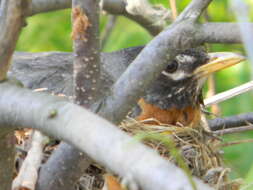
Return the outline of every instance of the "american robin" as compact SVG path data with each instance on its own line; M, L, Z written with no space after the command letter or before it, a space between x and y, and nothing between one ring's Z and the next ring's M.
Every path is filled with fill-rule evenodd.
M231 66L238 63L244 59L243 56L233 53L226 52L214 53L207 53L203 50L197 49L189 49L179 54L175 58L167 67L146 92L146 95L140 99L138 103L139 108L139 115L135 118L138 120L144 120L152 118L164 124L168 124L184 126L196 126L200 120L201 112L201 104L203 104L202 92L202 88L208 75L220 70ZM151 122L152 125L155 122Z
M156 121L160 123L174 125L196 127L200 121L201 117L201 104L203 104L202 92L202 88L208 75L212 74L212 73L236 64L245 59L243 56L233 53L224 52L218 53L207 53L203 50L199 49L191 49L183 52L176 56L175 58L160 75L157 80L153 83L147 91L145 96L138 101L138 106L134 109L133 114L137 120L144 120L152 118L155 119L146 123L151 124L157 124ZM125 190L114 175L107 175L105 178L105 184L104 189L109 190Z

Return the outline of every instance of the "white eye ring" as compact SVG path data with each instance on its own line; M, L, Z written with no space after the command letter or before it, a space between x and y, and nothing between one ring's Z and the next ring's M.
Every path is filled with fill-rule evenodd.
M168 77L170 77L170 74L168 72L164 71L162 71L162 74Z
M185 78L190 76L190 75L182 71L177 71L173 73L169 73L165 71L162 71L162 74L171 79L175 81L181 80Z

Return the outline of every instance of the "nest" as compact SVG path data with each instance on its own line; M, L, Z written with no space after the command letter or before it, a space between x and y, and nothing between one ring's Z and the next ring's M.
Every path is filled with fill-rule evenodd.
M212 134L211 132L207 132L202 126L194 128L190 127L176 126L159 123L159 121L152 119L141 121L137 121L131 118L127 118L120 126L120 128L136 138L141 140L142 142L156 150L161 156L168 160L173 162L182 168L186 172L191 175L187 176L195 176L201 179L206 183L218 190L235 190L239 189L240 183L238 180L230 181L228 177L229 168L224 167L222 156L222 152L220 150L220 139ZM157 123L155 124L148 124L146 123Z

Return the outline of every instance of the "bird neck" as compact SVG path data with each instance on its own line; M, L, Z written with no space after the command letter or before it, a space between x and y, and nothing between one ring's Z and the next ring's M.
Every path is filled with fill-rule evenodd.
M183 109L189 107L196 108L200 106L203 103L202 90L201 88L198 88L198 81L191 78L189 78L184 80L178 81L170 81L161 79L156 81L152 86L148 89L144 98L146 102L157 106L162 109L168 110L171 109Z

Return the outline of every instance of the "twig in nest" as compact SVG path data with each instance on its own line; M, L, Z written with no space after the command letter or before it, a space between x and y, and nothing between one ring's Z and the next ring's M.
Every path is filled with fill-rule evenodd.
M230 169L229 168L225 168L220 174L216 187L216 189L219 189L220 185L221 187L222 180L225 175L225 174L230 172Z
M244 126L233 128L224 129L212 132L216 135L221 135L230 134L243 132L248 131L252 131L253 129L253 125L249 125L251 126Z
M215 104L222 102L233 97L241 94L253 89L253 81L251 81L244 84L234 88L218 94L209 98L205 99L204 101L204 105L207 107L212 105Z
M38 88L33 90L36 92L39 92L48 91L48 88Z
M236 145L244 143L253 143L253 139L245 139L243 140L233 141L221 144L220 147L225 147L233 145Z
M37 180L38 174L38 170L41 164L41 161L43 157L43 149L45 141L45 136L43 135L38 131L34 131L30 150L28 152L27 156L22 165L20 171L18 175L14 180L12 186L12 190L18 190L25 189L34 190Z
M215 176L208 176L211 182L209 184L216 187L219 179L219 185L225 186L224 185L227 181L226 177L227 173L222 171L224 170L220 156L220 154L217 154L220 142L215 139L216 137L211 135L201 128L197 129L185 126L186 127L181 127L163 124L156 120L152 118L148 119L150 120L137 121L131 118L127 118L127 119L123 121L120 127L129 134L134 135L136 140L142 140L144 144L145 144L153 148L164 158L168 160L172 161L176 163L181 167L186 168L186 175L189 168L190 168L190 174L204 179L207 172L213 168L221 167L223 170L218 171ZM156 121L158 125L154 124L147 124L151 121ZM182 158L186 166L181 165Z

